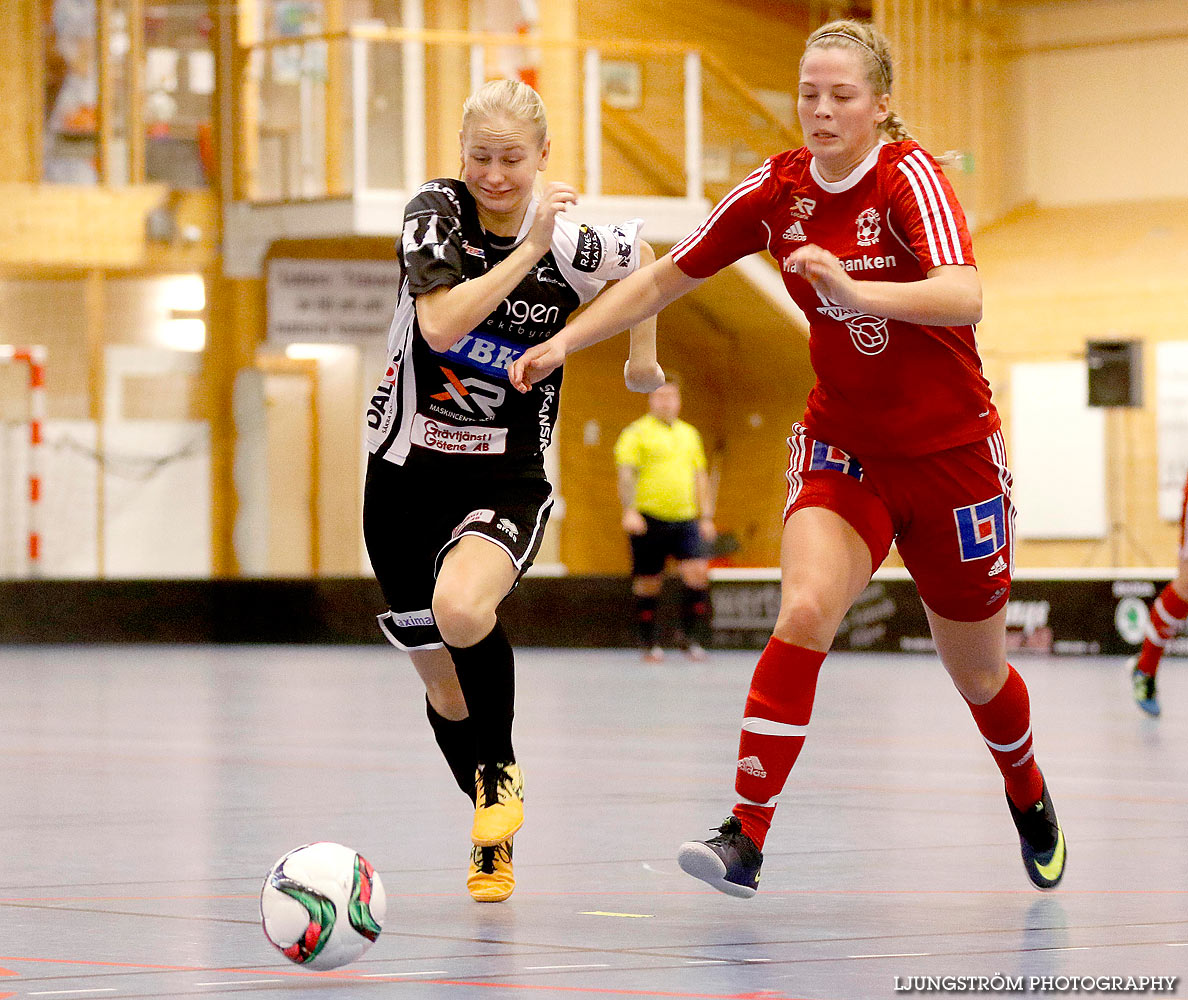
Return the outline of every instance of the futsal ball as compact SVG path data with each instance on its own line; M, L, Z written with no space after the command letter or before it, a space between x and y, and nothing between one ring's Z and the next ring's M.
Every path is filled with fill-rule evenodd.
M338 843L320 842L296 848L277 860L265 879L261 890L260 907L264 932L269 941L289 960L312 970L329 970L358 960L378 938L386 915L386 896L381 880L371 864L355 851Z

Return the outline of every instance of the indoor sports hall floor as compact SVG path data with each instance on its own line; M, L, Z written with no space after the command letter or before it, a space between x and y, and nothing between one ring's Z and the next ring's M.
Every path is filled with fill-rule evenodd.
M1062 888L1042 895L1026 882L996 771L964 705L930 656L836 655L825 664L811 734L768 842L761 892L750 902L725 897L680 873L673 858L681 840L708 835L730 808L739 714L755 653L718 653L706 664L641 665L631 652L532 650L520 653L517 749L526 774L527 823L515 841L519 888L507 904L476 904L464 892L470 816L431 740L417 680L401 653L376 647L0 647L0 998L460 998L635 997L863 1000L901 995L914 977L1022 976L1026 993L1041 993L1030 977L1183 976L1188 963L1188 671L1170 659L1161 675L1165 717L1148 721L1133 706L1119 659L1019 658L1032 695L1038 752L1068 837L1070 862ZM259 929L257 895L264 872L287 849L317 839L341 840L367 856L383 876L390 905L383 935L357 965L321 975L302 971L273 952Z

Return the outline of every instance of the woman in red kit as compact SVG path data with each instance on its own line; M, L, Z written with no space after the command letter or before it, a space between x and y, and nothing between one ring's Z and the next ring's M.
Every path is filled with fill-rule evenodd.
M963 212L936 161L910 137L890 107L892 67L885 39L869 24L847 20L828 23L809 36L800 67L798 111L806 146L773 156L734 189L670 254L619 283L553 338L528 350L512 367L512 383L522 391L549 374L569 353L606 338L660 309L738 258L766 249L780 265L787 290L809 319L811 356L816 378L802 423L793 426L781 555L782 593L778 622L755 670L745 708L735 786L738 802L713 839L683 844L678 860L685 871L736 897L754 896L774 807L807 733L819 670L843 617L895 543L921 594L939 655L1002 772L1027 874L1037 888L1052 889L1062 878L1067 849L1043 777L1033 757L1028 688L1005 658L1005 617L1013 554L1011 487L1000 423L977 351L974 330L982 311L981 288Z

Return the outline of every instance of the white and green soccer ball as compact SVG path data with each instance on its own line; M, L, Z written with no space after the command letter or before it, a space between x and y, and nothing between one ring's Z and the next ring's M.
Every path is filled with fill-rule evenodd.
M378 938L386 915L386 896L380 877L368 861L352 849L334 842L319 842L296 848L280 858L267 874L261 890L260 907L264 932L269 941L289 960L311 970L329 970L358 960Z

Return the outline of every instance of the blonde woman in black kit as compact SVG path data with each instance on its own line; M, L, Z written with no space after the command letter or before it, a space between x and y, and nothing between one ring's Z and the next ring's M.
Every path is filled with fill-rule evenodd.
M513 892L512 838L523 822L523 779L512 745L515 658L496 611L538 552L553 500L542 461L556 422L562 381L560 369L526 395L511 390L507 368L524 350L561 330L572 311L655 256L638 238L639 220L613 226L578 225L563 214L578 202L570 185L550 182L537 197L533 185L547 164L550 146L544 107L535 90L517 81L487 83L465 103L460 135L462 179L440 178L424 183L406 207L400 251L403 281L389 336L389 361L367 409L369 460L364 503L366 547L389 608L378 619L388 640L409 654L426 687L427 715L457 784L475 801L468 889L476 901L503 901ZM632 353L624 373L629 387L647 392L664 381L655 359L655 321L647 320L632 330Z

